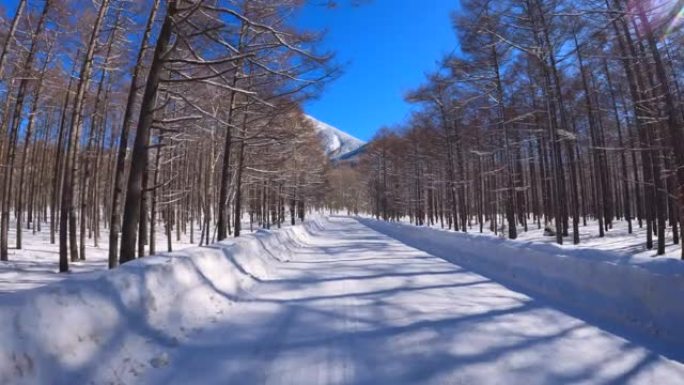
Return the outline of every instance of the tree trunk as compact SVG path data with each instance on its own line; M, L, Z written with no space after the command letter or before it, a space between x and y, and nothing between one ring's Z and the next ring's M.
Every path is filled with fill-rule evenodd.
M159 6L160 0L154 0L150 13L147 20L144 34L137 55L135 67L133 71L125 109L122 119L122 126L120 134L115 164L110 217L108 260L108 265L110 269L118 265L119 232L121 231L121 199L123 192L126 155L126 151L128 146L128 139L131 123L131 119L135 106L136 97L138 88L137 84L145 65L144 60L144 54L151 36L154 23Z
M140 114L132 153L131 168L128 180L122 227L120 263L125 263L135 258L136 240L140 211L142 192L143 188L142 184L143 174L147 168L148 158L148 151L147 144L152 124L158 86L165 55L169 47L173 26L173 17L176 12L176 0L169 0L167 12L158 38L148 76L140 109Z
M67 148L65 162L65 172L62 184L62 201L60 209L60 272L68 272L68 235L70 235L71 256L72 260L77 260L77 251L75 243L76 237L73 190L77 165L76 159L78 152L78 144L82 123L82 114L92 69L93 59L97 44L97 40L110 0L102 0L95 23L92 29L88 46L79 74L79 79L72 114L71 128L67 142ZM72 234L68 234L68 226Z
M36 51L36 41L42 34L50 2L46 2L36 27L35 31L31 37L31 41L26 58L23 64L23 71L19 85L11 121L9 115L5 114L3 123L7 126L9 123L9 137L5 157L5 168L2 201L2 212L0 216L0 260L4 261L8 260L8 239L10 207L13 184L14 165L16 153L16 149L24 100ZM7 100L11 99L10 95L12 87L8 87ZM23 8L24 1L21 2L19 11Z
M3 44L2 51L0 51L0 78L4 78L4 67L9 49L10 49L12 40L13 40L21 17L27 4L27 0L20 0L10 27ZM47 4L46 2L45 8L47 8Z

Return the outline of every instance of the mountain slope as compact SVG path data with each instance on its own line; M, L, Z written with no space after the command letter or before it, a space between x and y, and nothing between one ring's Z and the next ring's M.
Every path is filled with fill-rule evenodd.
M326 153L330 158L334 160L343 158L347 158L350 153L354 153L367 143L337 128L320 121L312 116L305 115L308 120L313 123Z

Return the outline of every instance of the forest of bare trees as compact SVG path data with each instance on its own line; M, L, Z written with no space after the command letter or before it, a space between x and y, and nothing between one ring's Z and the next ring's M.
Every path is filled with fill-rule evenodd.
M61 271L68 271L70 262L87 259L85 244L109 243L109 267L171 247L172 239L188 233L191 243L205 244L240 234L242 222L248 217L250 225L268 227L303 218L309 206L321 202L327 161L313 129L301 113L300 104L320 91L322 85L337 73L328 54L316 48L320 35L294 29L290 20L302 2L295 0L19 0L15 9L4 9L0 40L1 192L0 260L9 259L8 249L22 249L22 233L49 232L51 243L58 244ZM164 231L168 245L155 245L155 233Z
M543 228L559 242L581 243L579 226L593 226L600 238L619 221L626 222L630 233L636 228L646 228L646 247L663 255L667 242L678 244L684 235L684 35L680 1L574 0L463 0L451 19L461 47L442 59L423 85L405 96L417 109L401 128L381 131L365 150L358 165L339 165L331 171L314 129L301 112L301 103L319 94L323 85L338 73L328 53L319 50L320 34L295 29L291 19L303 2L296 0L17 0L14 9L4 9L0 39L0 260L8 260L10 249L22 249L22 233L48 232L60 258L60 271L68 271L70 262L87 259L86 245L109 244L109 267L172 247L172 240L187 234L191 243L205 244L241 234L243 223L266 228L302 219L310 206L344 209L351 214L367 211L387 221L408 217L416 224L437 224L460 231L492 231L513 238L532 227ZM156 245L156 233L165 232L167 245Z
M595 226L595 234L601 238L619 220L627 223L629 234L636 228L646 228L646 247L663 255L667 242L679 243L684 234L684 44L683 1L571 0L464 0L452 20L460 41L460 51L444 57L422 86L406 95L407 100L418 107L410 120L397 129L381 131L369 146L356 171L364 182L365 208L379 218L392 221L408 216L416 225L435 224L461 231L482 231L485 226L512 239L531 228L542 228L560 244L567 235L574 244L581 243L579 226ZM350 207L350 200L341 206Z

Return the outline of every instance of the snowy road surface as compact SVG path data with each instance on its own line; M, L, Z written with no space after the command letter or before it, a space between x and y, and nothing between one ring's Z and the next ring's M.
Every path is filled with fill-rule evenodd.
M252 287L225 318L169 351L167 363L147 373L143 381L150 384L296 384L451 384L684 384L684 364L563 312L549 303L520 294L486 278L376 232L349 218L332 218L309 243L301 247L290 262L282 264L274 275Z

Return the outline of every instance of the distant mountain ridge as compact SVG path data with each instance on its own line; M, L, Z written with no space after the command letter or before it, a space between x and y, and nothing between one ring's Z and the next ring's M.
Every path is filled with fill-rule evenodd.
M339 160L348 159L358 154L360 151L367 143L337 128L323 122L309 115L304 115L308 120L312 122L317 132L323 146L324 150L330 159L335 160Z

